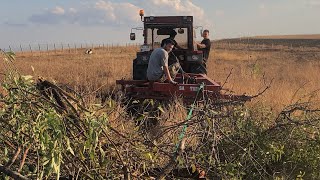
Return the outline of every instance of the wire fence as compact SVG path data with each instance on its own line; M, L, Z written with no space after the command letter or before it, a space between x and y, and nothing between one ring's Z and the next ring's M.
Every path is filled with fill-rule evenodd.
M117 43L104 43L100 44L90 43L78 43L80 44L72 43L61 43L43 44L37 43L39 44L31 44L15 46L9 46L6 48L2 48L3 51L12 51L18 53L47 53L49 54L53 52L68 52L73 53L81 50L103 48L107 50L114 48L125 47L129 47L138 48L142 45L139 43L127 43L123 44ZM320 46L305 46L301 45L299 46L295 44L283 44L265 43L267 44L262 43L258 43L230 42L225 42L213 41L212 46L213 49L237 50L255 50L259 51L264 50L278 50L313 51L320 51Z
M0 48L4 51L10 51L22 53L37 52L56 52L61 51L70 52L74 52L80 49L87 49L102 48L111 49L109 48L128 47L140 47L140 43L127 43L123 44L117 43L104 43L100 44L92 43L82 43L78 44L74 43L61 43L43 44L37 43L39 44L29 44L25 45L13 46L10 45L6 48Z

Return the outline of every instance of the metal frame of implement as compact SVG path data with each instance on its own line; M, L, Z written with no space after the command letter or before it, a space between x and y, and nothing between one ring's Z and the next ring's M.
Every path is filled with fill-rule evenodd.
M245 101L250 100L250 96L240 95L222 94L221 92L222 88L220 84L214 81L209 78L204 74L194 74L188 73L188 75L194 78L196 82L191 84L185 83L181 74L177 74L177 76L175 79L176 82L181 82L176 85L169 83L163 82L165 83L157 82L151 82L144 80L117 80L115 83L121 85L123 93L124 91L127 97L128 96L135 99L148 99L169 100L175 97L181 97L185 100L189 102L194 99L199 88L199 84L203 83L205 84L204 88L201 93L205 96L213 100L221 99L232 100L236 100Z

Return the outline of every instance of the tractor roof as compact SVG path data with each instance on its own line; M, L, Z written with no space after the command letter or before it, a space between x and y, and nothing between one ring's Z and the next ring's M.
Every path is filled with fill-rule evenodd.
M147 16L149 17L144 17L144 22L145 26L151 26L156 25L154 26L161 25L166 25L174 27L184 27L189 26L193 24L193 16Z

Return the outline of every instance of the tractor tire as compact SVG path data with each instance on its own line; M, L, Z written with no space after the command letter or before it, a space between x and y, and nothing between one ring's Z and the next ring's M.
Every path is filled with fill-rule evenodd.
M204 64L194 64L192 65L191 65L190 69L191 73L200 74L207 74L207 72L206 65Z
M147 72L148 64L144 64L138 63L138 59L134 59L133 64L133 80L147 80Z

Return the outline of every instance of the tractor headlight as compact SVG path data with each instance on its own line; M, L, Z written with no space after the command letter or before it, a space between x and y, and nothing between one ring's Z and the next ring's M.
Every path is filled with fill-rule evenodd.
M142 56L142 60L146 62L148 59L148 57L146 56Z
M187 61L194 62L198 62L202 61L202 54L195 54L187 56Z
M195 55L192 55L192 60L196 60L195 61L199 60L199 56Z
M140 46L140 51L143 52L150 51L150 46L146 44Z

